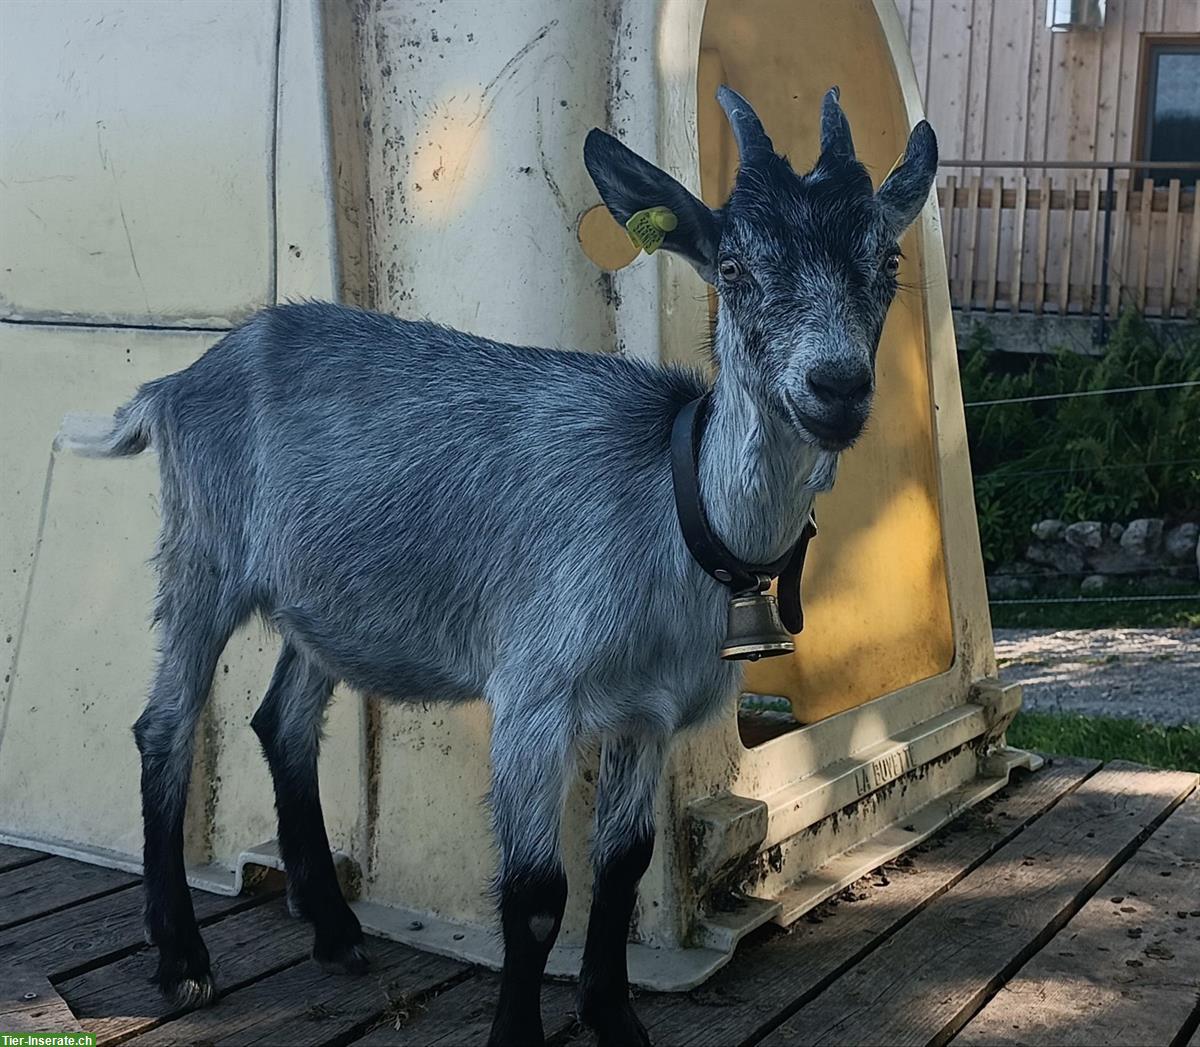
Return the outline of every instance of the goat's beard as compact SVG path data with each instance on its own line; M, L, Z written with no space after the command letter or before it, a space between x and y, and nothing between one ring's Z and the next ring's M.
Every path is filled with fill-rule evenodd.
M805 491L816 493L828 491L833 487L836 477L840 455L838 451L821 450L818 455L811 471L803 486Z

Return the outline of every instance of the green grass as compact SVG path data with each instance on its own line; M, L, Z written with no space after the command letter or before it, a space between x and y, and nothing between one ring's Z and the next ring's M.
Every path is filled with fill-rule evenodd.
M1200 729L1194 726L1162 727L1124 719L1043 713L1023 712L1018 714L1007 733L1008 744L1025 749L1104 760L1121 759L1157 768L1200 771Z

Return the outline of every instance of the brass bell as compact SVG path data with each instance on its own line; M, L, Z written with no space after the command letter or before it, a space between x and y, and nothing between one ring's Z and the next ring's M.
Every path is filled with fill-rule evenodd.
M727 660L745 660L756 661L760 658L778 656L793 653L796 647L793 638L781 623L776 596L766 592L736 594L730 599L726 637L720 649L720 657Z

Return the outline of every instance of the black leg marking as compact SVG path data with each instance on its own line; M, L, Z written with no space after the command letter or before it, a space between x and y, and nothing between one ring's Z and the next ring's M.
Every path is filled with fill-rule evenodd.
M601 1047L650 1044L649 1036L634 1011L629 998L627 944L631 919L636 901L638 883L649 864L655 840L652 832L631 839L625 847L614 852L597 868L580 980L579 1011L581 1020L596 1031Z
M194 745L195 726L208 696L217 659L237 621L221 613L214 591L206 585L207 575L183 574L191 599L183 602L169 582L161 585L157 610L161 631L160 657L147 705L133 728L141 759L141 789L144 835L145 934L160 949L156 981L165 996L178 1007L206 1006L216 995L208 954L197 925L186 880L183 827Z
M567 894L567 881L561 867L539 874L516 875L501 884L501 917L505 947L505 952L498 1006L489 1040L489 1047L528 1047L544 1044L544 1034L540 1009L540 992L547 959L560 930Z
M593 850L593 894L580 981L579 1018L596 1031L601 1047L649 1047L649 1036L635 1013L629 999L627 943L639 882L650 862L654 844L653 808L656 790L668 746L664 738L612 738L604 745L597 799L596 828Z
M313 957L328 970L356 974L365 972L369 964L360 923L344 899L336 875L320 803L317 760L323 715L334 683L302 659L291 645L285 643L266 696L252 721L272 773L278 822L278 839L288 878L288 903L294 914L309 920L315 927Z

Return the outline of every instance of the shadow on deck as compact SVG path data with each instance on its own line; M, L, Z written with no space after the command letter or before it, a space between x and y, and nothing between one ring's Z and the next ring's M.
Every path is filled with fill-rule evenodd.
M747 1044L1153 1044L1200 1047L1200 799L1196 775L1056 757L1038 774L1024 777L904 857L863 879L786 931L767 928L743 944L729 966L688 995L641 994L637 1009L659 1047ZM223 994L215 1006L199 1013L171 1012L149 982L154 954L143 943L137 878L20 848L0 847L0 1029L15 1031L92 1031L102 1044L468 1045L485 1043L498 984L494 974L390 942L373 942L374 970L360 979L328 975L309 960L310 930L289 917L278 889L232 898L192 894ZM583 1047L592 1037L575 1022L572 985L546 983L542 1009L550 1043Z

